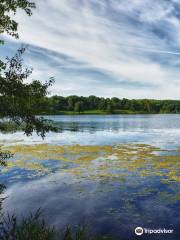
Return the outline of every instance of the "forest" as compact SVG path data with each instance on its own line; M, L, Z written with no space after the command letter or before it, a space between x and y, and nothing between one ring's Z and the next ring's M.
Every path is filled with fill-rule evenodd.
M40 115L53 114L51 115L62 114L131 114L135 113L148 114L155 114L176 113L180 113L180 100L165 100L143 99L134 99L130 100L125 98L120 99L116 97L111 98L97 97L92 95L88 97L78 96L74 95L65 97L55 95L57 96L45 97L39 99L38 97L38 101L34 101L29 100L29 104L34 108L35 114ZM3 107L3 103L4 99L0 98L1 107ZM12 102L15 102L14 98Z

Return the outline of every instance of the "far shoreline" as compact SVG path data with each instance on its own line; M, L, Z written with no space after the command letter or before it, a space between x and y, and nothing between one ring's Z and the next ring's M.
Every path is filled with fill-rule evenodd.
M169 115L173 114L177 115L180 114L180 111L179 113L165 112L160 113L148 112L136 112L123 110L119 110L111 112L98 111L94 110L96 111L87 111L81 112L65 111L61 111L54 113L50 112L48 113L44 113L38 114L36 115L46 116L50 115L55 116L64 115L69 116L86 115Z

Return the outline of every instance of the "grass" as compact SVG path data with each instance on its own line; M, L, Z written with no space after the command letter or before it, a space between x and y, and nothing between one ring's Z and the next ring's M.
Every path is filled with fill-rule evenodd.
M41 218L42 212L39 208L35 214L30 214L27 218L23 218L21 222L18 222L17 216L13 215L12 216L8 215L7 217L2 217L1 221L0 222L0 239L3 240L102 240L104 239L109 240L113 238L111 238L107 236L89 236L89 234L86 227L84 226L80 226L75 229L76 230L72 230L71 226L67 226L62 232L58 232L55 228L47 225L45 221Z
M55 240L56 238L56 233L53 227L51 227L47 226L44 220L40 220L41 210L40 212L40 208L34 215L32 214L31 213L29 217L23 219L21 223L18 223L16 216L14 215L10 216L9 214L6 218L2 216L2 220L0 224L0 239L3 240Z
M59 111L47 113L41 113L41 115L70 115L103 115L120 114L149 114L146 112L139 111L123 110L114 110L111 112L100 110L86 110L82 112L68 111Z

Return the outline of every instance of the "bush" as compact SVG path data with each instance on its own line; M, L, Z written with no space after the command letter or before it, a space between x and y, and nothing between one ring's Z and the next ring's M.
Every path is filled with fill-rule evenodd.
M97 237L89 236L88 233L87 228L84 226L80 226L78 227L74 230L69 226L60 233L53 227L48 226L45 222L41 217L41 213L42 213L40 209L39 208L35 214L30 214L29 217L23 218L21 222L17 222L17 217L14 215L5 217L1 216L0 227L0 239L3 240L104 240L102 239L107 240L113 239L106 236L101 236Z

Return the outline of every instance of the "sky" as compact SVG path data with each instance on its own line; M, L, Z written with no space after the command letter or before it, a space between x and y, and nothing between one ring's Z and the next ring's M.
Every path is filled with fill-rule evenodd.
M26 65L33 67L34 70L31 79L47 80L51 77L55 77L55 83L51 88L51 95L60 95L64 96L73 95L81 95L85 96L94 95L108 97L131 98L180 99L180 0L67 0L36 0L36 8L30 18L26 14L19 10L15 18L19 23L19 31L20 39L16 40L8 36L3 36L6 40L6 44L0 47L1 58L7 55L12 55L22 44L28 47L24 57Z

